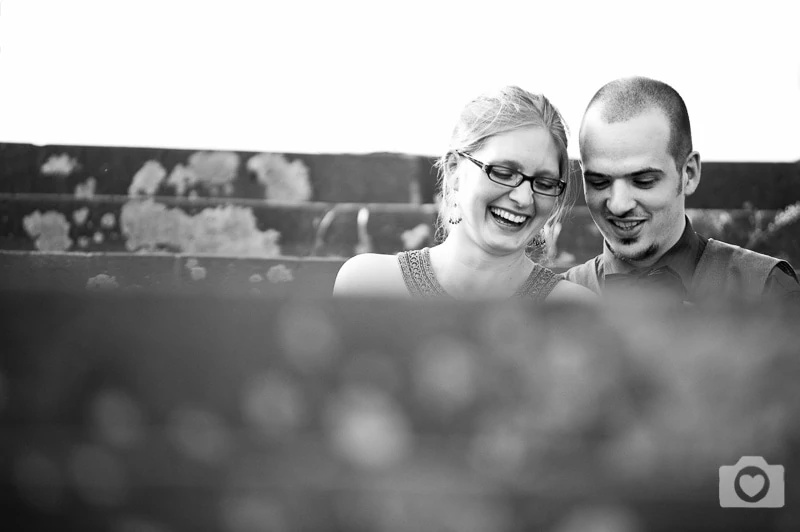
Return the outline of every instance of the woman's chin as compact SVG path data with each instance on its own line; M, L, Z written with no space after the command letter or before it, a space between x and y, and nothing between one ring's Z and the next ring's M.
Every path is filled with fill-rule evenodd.
M503 254L510 254L518 252L524 252L533 238L533 234L531 233L525 232L525 234L508 235L487 239L487 241L492 249Z

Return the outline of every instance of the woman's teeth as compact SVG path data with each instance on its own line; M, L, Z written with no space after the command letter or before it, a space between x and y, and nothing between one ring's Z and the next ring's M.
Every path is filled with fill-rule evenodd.
M490 212L496 216L512 223L517 224L521 224L525 222L528 218L528 216L520 215L513 214L507 211L501 209L495 208L490 208Z

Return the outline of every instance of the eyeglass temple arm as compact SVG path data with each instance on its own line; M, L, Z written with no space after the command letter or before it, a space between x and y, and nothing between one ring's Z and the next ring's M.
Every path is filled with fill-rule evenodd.
M481 162L477 160L470 155L466 153L459 150L453 150L456 154L460 155L466 158L481 168L482 168L485 172L487 167L493 166Z

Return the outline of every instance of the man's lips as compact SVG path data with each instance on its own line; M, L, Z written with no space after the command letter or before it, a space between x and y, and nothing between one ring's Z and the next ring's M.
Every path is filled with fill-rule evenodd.
M625 232L632 231L636 229L642 225L646 221L643 219L620 219L608 218L607 220L612 226L621 231Z

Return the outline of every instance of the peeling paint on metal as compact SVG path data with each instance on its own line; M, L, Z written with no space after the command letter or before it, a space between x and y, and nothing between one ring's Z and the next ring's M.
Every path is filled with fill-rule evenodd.
M267 272L267 278L271 283L275 283L290 282L294 280L294 277L292 272L289 268L282 264L278 264L271 267Z
M58 177L67 177L77 170L80 165L77 159L71 157L67 154L61 154L59 155L51 155L46 162L42 165L40 170L43 175Z
M66 251L71 247L72 241L69 236L70 225L65 216L61 213L57 211L49 211L43 214L38 210L23 218L23 225L28 235L35 239L35 245L38 251Z
M76 185L74 194L76 198L83 199L90 199L94 197L96 186L97 181L94 177L90 177L84 182Z
M190 275L192 280L196 281L201 280L206 278L207 272L206 268L199 266L194 267L190 268Z
M247 163L247 169L255 174L259 182L266 187L265 194L266 199L290 201L307 201L311 199L312 192L308 169L300 159L290 162L282 154L261 153L251 157Z
M415 227L402 233L401 237L405 251L406 250L423 248L423 244L431 239L431 227L427 224L420 224Z
M115 227L116 223L116 218L114 214L115 213L107 212L101 218L100 224L102 228L107 229L111 229Z
M187 165L179 164L174 167L165 183L175 189L175 195L181 196L187 193L197 195L196 188L201 188L213 195L230 195L234 192L232 182L236 179L240 163L240 156L233 152L207 151L193 153L189 158Z
M121 231L126 238L126 248L131 251L142 250L150 251L165 250L189 253L204 253L233 256L268 257L280 255L279 233L271 228L261 232L257 227L256 220L251 208L231 205L205 209L192 216L177 208L172 209L148 199L131 201L123 206L120 218Z
M84 207L74 211L72 217L76 225L81 226L85 223L88 217L89 213L89 207Z
M88 279L86 288L90 290L104 290L115 289L119 287L116 277L101 273Z
M148 196L152 196L157 191L159 186L166 176L166 171L159 161L150 160L144 163L142 167L134 176L128 191L129 197Z

